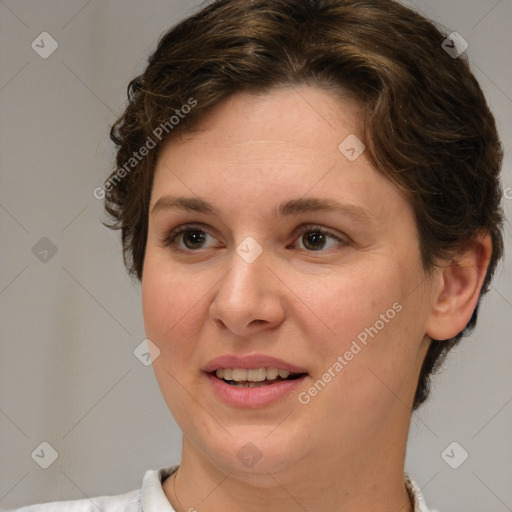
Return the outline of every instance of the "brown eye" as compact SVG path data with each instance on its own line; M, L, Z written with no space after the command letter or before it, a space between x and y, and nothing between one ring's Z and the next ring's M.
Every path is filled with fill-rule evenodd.
M162 244L164 247L168 247L177 252L197 252L198 250L215 247L215 238L206 231L198 226L183 225L174 229L163 239Z
M201 244L203 244L206 238L206 234L202 231L198 230L188 230L182 233L182 237L184 245L189 249L196 249L200 248Z
M313 225L306 225L299 228L296 236L298 236L294 244L297 248L305 250L309 252L318 251L328 252L326 251L337 247L339 248L348 245L349 240L342 235L335 234Z
M325 246L326 240L326 235L319 231L309 231L303 234L302 239L304 246L309 250L321 250Z

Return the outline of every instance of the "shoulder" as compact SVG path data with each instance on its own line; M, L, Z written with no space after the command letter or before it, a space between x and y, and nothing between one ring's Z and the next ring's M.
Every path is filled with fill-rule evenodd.
M143 478L141 488L121 495L96 497L70 501L63 501L32 505L0 512L118 512L139 512L143 510L147 512L174 512L165 495L161 484L177 470L178 466L169 466L154 470L147 470Z
M116 496L108 496L98 497L69 501L63 501L33 505L15 509L9 512L98 512L99 509L103 512L138 512L140 501L140 490L131 491L131 492Z

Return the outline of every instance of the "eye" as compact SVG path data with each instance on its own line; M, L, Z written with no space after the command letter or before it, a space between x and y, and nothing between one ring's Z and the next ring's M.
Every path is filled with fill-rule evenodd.
M298 248L310 251L320 251L325 249L329 249L338 245L347 245L348 240L325 230L317 226L311 225L307 225L299 227L298 237L294 243L294 245L299 243L303 246Z
M180 226L174 229L167 235L163 241L163 245L177 251L187 252L188 251L194 251L200 249L210 248L204 245L208 238L215 240L214 237L198 226L190 225L183 225L185 226ZM214 245L210 245L212 248Z
M182 225L172 230L162 241L162 245L178 252L196 252L202 249L208 249L216 246L213 241L216 239L201 227L194 225ZM348 240L342 236L336 235L318 226L312 225L301 226L294 234L296 238L292 246L310 252L316 252L332 248L338 245L348 245ZM208 238L212 241L207 246Z

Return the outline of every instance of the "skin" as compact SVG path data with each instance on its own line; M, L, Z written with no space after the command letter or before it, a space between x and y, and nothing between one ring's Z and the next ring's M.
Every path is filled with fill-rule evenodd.
M425 272L421 262L418 235L412 211L405 197L370 164L364 153L351 163L337 148L349 134L358 134L359 107L352 99L335 97L331 92L305 86L279 89L262 95L235 94L211 110L201 121L195 134L174 136L162 149L156 168L150 204L149 229L142 281L143 310L146 335L161 350L153 365L163 397L184 435L180 471L164 483L164 492L176 511L311 511L412 511L404 484L404 459L414 393L430 336L445 340L463 329L475 305L490 254L489 237L477 238L458 259ZM201 367L219 354L268 354L305 368L309 374L298 390L270 405L254 409L232 407L218 399ZM402 308L307 405L300 403L297 394L310 388L365 329L373 325L397 302ZM281 202L305 197L332 199L364 210L364 220L345 212L304 212L275 220L273 209ZM215 204L221 215L153 207L165 195L200 197ZM162 243L173 228L191 223L206 233L202 247L187 249L183 235L173 239L181 252ZM264 252L249 264L236 253L236 247L248 236L255 238ZM342 239L327 237L318 251L306 245L314 228L296 229L311 223ZM236 455L250 441L263 457L253 466L247 468Z

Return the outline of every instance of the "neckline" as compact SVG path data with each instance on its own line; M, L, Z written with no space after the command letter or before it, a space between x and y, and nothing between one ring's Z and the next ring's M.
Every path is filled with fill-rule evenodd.
M425 509L420 506L421 505L418 496L418 492L415 483L412 479L408 474L409 473L404 472L404 481L407 493L411 503L413 512L423 512ZM164 482L178 471L179 465L169 466L162 468L158 472L160 481L163 487Z

